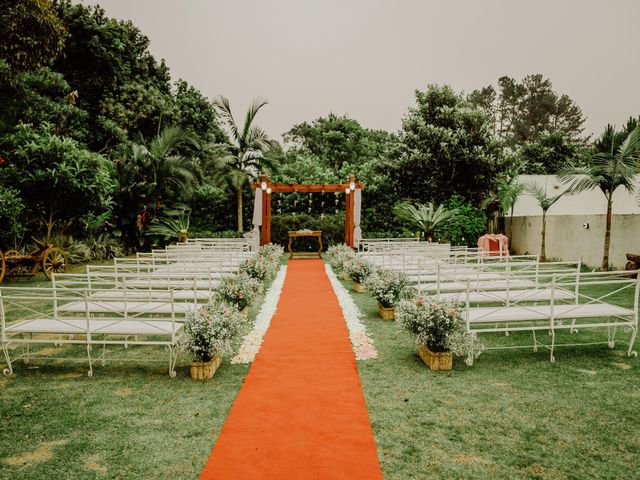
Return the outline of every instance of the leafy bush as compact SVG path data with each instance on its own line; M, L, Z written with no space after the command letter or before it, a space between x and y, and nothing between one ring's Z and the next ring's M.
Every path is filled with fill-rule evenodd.
M51 238L50 243L64 250L68 258L70 263L87 263L87 262L104 260L124 255L124 248L119 240L105 233L97 235L90 235L86 238L82 240L76 240L73 236L62 234L54 234Z
M371 232L367 231L363 231L363 237L367 239L388 238L412 238L416 236L416 232L413 232L407 229L398 229L400 230L380 231L373 231Z
M277 243L281 245L288 245L288 232L305 229L322 231L322 239L325 249L332 245L344 242L344 213L318 216L313 216L306 214L286 214L273 216L271 222L271 239L273 243ZM310 251L317 251L317 240L303 237L295 240L297 250Z
M465 201L461 196L453 195L445 204L448 209L456 209L458 214L443 225L440 234L441 239L455 245L459 245L476 246L477 239L486 232L487 218L484 211L475 207L470 203Z
M408 285L408 281L405 275L399 272L383 269L378 269L368 276L364 282L364 286L372 297L375 298L380 305L386 308L393 307L407 291Z
M482 348L477 342L475 333L467 331L460 306L450 302L426 300L421 297L416 300L403 300L396 306L396 319L405 329L416 336L416 342L427 347L431 351L435 353L446 352L451 352L456 355L477 358L481 352Z
M211 361L215 356L230 353L233 341L238 337L244 318L237 310L227 305L210 301L208 304L194 311L190 311L186 314L183 332L179 342L182 349L191 353L195 361L204 362Z
M239 310L244 309L256 296L260 288L260 282L246 273L240 273L235 275L222 278L218 286L215 290L215 297L219 300L235 307Z
M21 220L22 214L25 208L18 191L12 188L0 185L0 247L6 247L15 244L17 239L24 233L24 227Z

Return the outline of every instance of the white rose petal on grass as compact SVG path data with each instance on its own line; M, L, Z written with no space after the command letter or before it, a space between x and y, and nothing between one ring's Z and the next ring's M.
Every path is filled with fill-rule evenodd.
M286 275L286 266L282 266L278 272L271 286L265 296L264 301L257 315L253 329L246 335L236 356L232 358L231 363L235 364L240 363L251 363L254 359L262 343L265 334L276 311Z
M342 284L338 279L329 265L325 264L325 269L340 305L346 323L348 328L353 349L357 360L366 360L378 358L378 354L373 341L366 332L365 325L360 321L362 314L356 305L347 289Z

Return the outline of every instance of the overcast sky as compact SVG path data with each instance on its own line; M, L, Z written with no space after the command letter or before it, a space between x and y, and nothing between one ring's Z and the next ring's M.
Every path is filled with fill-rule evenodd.
M399 130L402 116L413 102L413 92L432 83L446 83L464 92L495 82L505 74L520 79L529 73L540 73L552 80L556 92L568 94L582 109L587 118L586 133L600 133L607 123L621 124L631 115L640 115L640 0L321 0L313 1L299 0L84 0L85 5L99 3L110 17L132 20L151 40L151 52L158 58L165 58L174 79L183 78L211 98L223 93L239 118L253 97L262 96L271 101L258 118L258 123L276 140L294 124L330 113L347 114L368 128Z

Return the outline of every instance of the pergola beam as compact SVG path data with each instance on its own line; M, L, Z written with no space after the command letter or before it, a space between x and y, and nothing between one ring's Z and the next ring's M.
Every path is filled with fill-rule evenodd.
M271 194L276 193L298 192L301 193L341 193L346 194L345 239L345 243L353 248L354 208L353 191L350 186L355 185L355 189L364 189L365 185L360 182L355 182L355 176L352 174L349 178L348 182L339 184L293 184L271 183L265 175L261 176L260 182L252 184L252 188L262 190L262 235L261 233L262 244L270 243L271 239Z

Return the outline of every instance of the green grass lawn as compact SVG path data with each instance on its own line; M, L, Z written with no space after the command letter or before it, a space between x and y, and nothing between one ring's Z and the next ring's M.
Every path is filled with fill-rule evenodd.
M472 478L492 479L513 478L583 479L588 478L637 478L640 456L640 388L640 359L628 358L622 344L610 351L606 345L557 349L557 363L549 363L548 351L491 351L482 354L471 368L456 358L453 372L432 372L418 359L412 338L394 322L383 321L377 316L375 304L367 294L352 294L365 316L364 320L380 355L377 360L357 362L384 474L387 479ZM13 377L0 377L0 479L83 479L120 478L125 479L196 478L205 462L249 367L245 365L231 365L226 358L212 382L191 381L184 360L175 379L167 377L166 353L158 348L129 347L124 356L134 360L159 359L161 364L140 362L96 364L93 378L86 378L86 362L36 361L28 365L16 363ZM85 355L82 347L46 347L48 356ZM482 337L487 345L531 340L497 335ZM578 333L576 340L606 340L605 333ZM250 317L254 319L261 302L259 298L252 307Z
M640 463L640 388L640 360L626 356L626 347L620 344L610 351L606 345L558 348L555 363L550 363L548 350L541 348L536 354L530 350L497 350L484 352L470 368L461 359L455 359L453 372L434 372L429 370L417 355L412 337L393 322L383 321L377 316L375 302L366 294L353 293L356 303L365 315L365 322L380 356L376 361L357 362L385 478L390 479L527 479L638 478ZM486 346L526 344L531 341L530 335L521 334L508 337L495 334L480 337ZM574 341L606 341L606 332L580 332L572 337ZM628 340L629 333L618 333L620 339Z
M190 379L185 359L177 365L178 376L174 380L168 377L168 354L159 347L113 347L109 350L131 362L108 362L105 367L95 364L93 378L87 378L87 363L84 348L72 346L58 347L48 345L40 352L53 357L77 357L78 361L38 361L34 358L27 366L19 361L14 364L14 376L0 378L0 479L161 479L196 478L203 466L248 370L248 365L233 365L225 358L213 381L197 382ZM20 280L10 284L41 286L49 284L43 277L30 280ZM250 318L254 319L262 302L261 295L250 308ZM157 359L161 363L148 363Z

